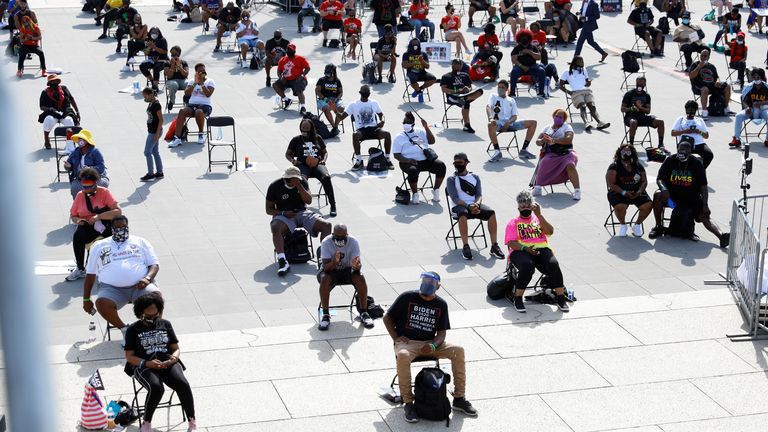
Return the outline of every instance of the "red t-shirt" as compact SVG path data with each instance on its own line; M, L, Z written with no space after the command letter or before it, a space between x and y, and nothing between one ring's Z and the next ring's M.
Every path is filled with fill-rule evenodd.
M286 55L279 60L278 67L278 74L289 81L299 78L304 70L310 66L307 61L303 56L296 55L292 58L290 58Z
M323 17L325 20L332 21L342 21L342 17L344 9L343 5L340 1L336 0L326 0L320 5L319 10L325 12L329 14ZM336 14L332 12L343 12Z
M478 45L479 49L490 49L490 46L485 46L487 45L499 46L499 41L498 36L494 34L489 37L485 34L481 34L477 40Z
M98 187L94 195L89 197L93 209L109 207L110 208L117 204L117 202L109 190L102 187ZM94 216L95 214L89 211L86 204L84 192L80 191L76 196L71 206L70 215L79 218L88 219Z
M460 30L461 22L459 17L455 15L452 16L444 16L441 21L441 25L445 31L452 30Z
M735 62L742 61L746 56L748 48L745 44L739 45L736 43L736 39L732 39L730 43L730 47L731 62Z
M546 44L546 34L544 31L540 30L538 32L533 34L533 37L531 43L533 46L540 47L544 47Z
M479 81L486 77L492 77L492 69L487 66L481 66L476 62L469 70L469 76L472 81Z
M349 17L351 18L346 18L343 22L343 26L345 27L347 35L357 34L361 33L362 23L358 18L353 18Z
M429 11L429 6L426 4L419 3L421 4L412 4L409 8L409 14L412 19L423 20L427 18Z

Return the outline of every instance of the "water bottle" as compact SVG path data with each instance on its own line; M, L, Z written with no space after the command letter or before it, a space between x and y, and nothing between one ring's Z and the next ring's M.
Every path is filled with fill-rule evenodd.
M506 47L510 47L511 45L511 32L508 30L506 33Z
M94 321L90 321L89 326L89 334L88 341L86 342L90 343L94 342L96 339L96 326Z
M218 141L221 141L223 137L223 133L221 128L217 128L217 134L216 136Z
M670 209L674 209L676 206L675 202L670 198L668 198L667 205Z
M138 94L140 91L139 83L138 81L134 81L133 84L133 94Z
M548 97L550 96L550 82L551 82L549 77L545 78L544 94Z
M273 110L277 110L281 109L282 101L280 97L276 95L273 100Z

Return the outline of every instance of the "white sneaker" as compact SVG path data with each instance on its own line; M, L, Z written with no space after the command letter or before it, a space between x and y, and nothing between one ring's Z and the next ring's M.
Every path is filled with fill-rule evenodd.
M198 134L197 144L203 145L205 142L205 138L204 134Z
M502 154L500 150L495 150L494 152L488 160L488 162L496 162L502 159Z
M83 269L74 268L65 278L66 281L74 281L85 277L87 272Z
M436 189L433 189L432 194L432 201L436 203L440 202L440 190Z
M414 205L420 204L421 200L421 194L417 192L418 193L414 193L411 200L411 204L416 204Z
M122 72L129 72L131 71L131 67L127 64L123 65L120 70Z
M621 224L619 228L618 236L621 237L626 237L627 235L628 229L628 225L626 224Z
M174 138L172 141L168 143L168 148L172 148L180 146L182 144L182 140L178 137L174 137Z
M632 228L633 232L633 235L636 237L641 237L643 233L642 226L642 225L635 223Z
M701 115L701 116L703 119L707 119L708 117L708 110L702 110Z
M542 187L538 185L537 185L533 187L532 191L532 195L535 196L541 196L542 194Z
M580 200L581 198L581 193L580 189L575 189L572 195L573 199L576 200Z

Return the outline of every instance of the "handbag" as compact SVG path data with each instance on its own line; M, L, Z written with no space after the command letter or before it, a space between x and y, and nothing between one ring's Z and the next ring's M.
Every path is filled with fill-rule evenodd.
M438 159L438 156L436 152L432 148L428 146L428 147L422 149L424 155L426 160L432 162ZM416 146L421 148L421 146L416 143L406 131L405 133L406 137L407 137L412 145Z
M411 199L411 195L409 190L401 188L398 186L397 188L396 186L396 191L395 202L399 204L408 205L409 205Z

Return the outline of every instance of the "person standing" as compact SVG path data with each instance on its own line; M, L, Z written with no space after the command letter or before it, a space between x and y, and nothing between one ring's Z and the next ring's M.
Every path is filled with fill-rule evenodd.
M600 17L600 12L598 4L593 0L583 0L579 19L581 24L581 31L578 38L574 56L579 56L583 47L585 41L597 51L602 57L600 61L602 64L608 56L608 53L602 49L598 43L594 39L593 32L598 29L597 21Z
M147 127L148 133L145 144L144 153L147 164L147 173L139 179L143 182L150 182L155 180L164 178L162 161L159 152L159 141L162 135L163 124L162 107L159 101L158 101L152 88L146 87L142 92L145 101L149 104L146 110L147 114Z

